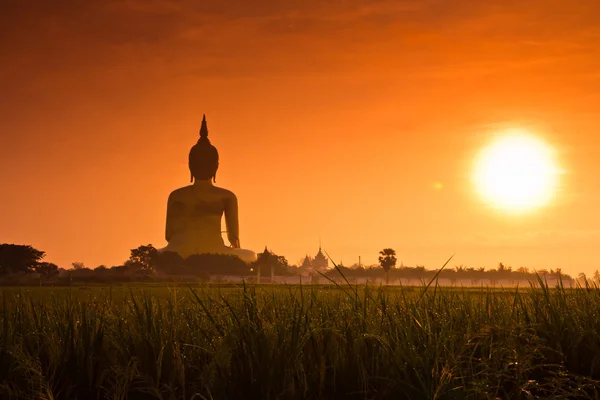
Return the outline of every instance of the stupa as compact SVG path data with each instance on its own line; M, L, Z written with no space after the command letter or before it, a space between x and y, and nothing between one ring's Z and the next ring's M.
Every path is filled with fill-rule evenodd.
M199 140L191 149L189 155L189 166L192 184L175 190L168 197L165 239L169 244L160 252L173 252L185 259L192 255L204 253L234 255L246 262L256 261L257 256L253 251L240 248L238 212L238 202L234 192L215 186L216 174L219 164L219 154L208 138L207 118L203 116ZM223 215L225 219L227 235L230 246L226 246L221 235L221 223Z

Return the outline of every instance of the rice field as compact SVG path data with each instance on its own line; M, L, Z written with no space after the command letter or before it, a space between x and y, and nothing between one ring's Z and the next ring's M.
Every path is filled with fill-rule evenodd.
M427 287L386 287L347 285L299 286L207 285L34 288L0 288L0 399L498 399L600 399L600 291L596 288L550 288L546 286L506 290L485 288L442 288L433 284Z

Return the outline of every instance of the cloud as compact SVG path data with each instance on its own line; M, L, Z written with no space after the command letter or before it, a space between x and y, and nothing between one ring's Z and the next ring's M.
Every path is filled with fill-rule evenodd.
M568 4L557 0L524 2L509 0L503 2L427 0L338 0L334 1L246 0L213 1L175 0L59 0L51 2L28 0L7 0L3 10L8 23L1 26L0 46L11 59L0 66L8 85L24 80L26 86L50 79L74 79L87 74L122 74L132 70L155 77L187 77L199 79L312 75L389 76L395 80L433 79L445 81L474 80L529 74L533 76L550 75L563 80L579 79L583 84L597 79L596 65L600 31L592 16L600 14L600 6L591 0Z

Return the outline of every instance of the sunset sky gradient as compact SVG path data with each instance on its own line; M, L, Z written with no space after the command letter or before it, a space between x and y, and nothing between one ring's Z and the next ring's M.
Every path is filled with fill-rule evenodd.
M187 153L197 139L202 115L206 113L210 137L222 156L216 184L234 191L239 198L241 245L259 252L265 245L295 264L306 254L315 254L320 242L337 263L376 263L378 250L392 246L404 264L438 268L454 252L453 265L496 267L499 261L515 267L560 268L569 273L599 269L598 250L600 242L600 132L600 2L596 0L471 1L423 0L253 1L131 0L3 0L0 4L0 169L0 242L28 244L47 252L47 260L66 268L77 260L89 267L118 265L128 258L130 249L148 243L163 248L167 196L173 189L189 184ZM554 147L563 174L552 204L526 215L506 215L482 203L472 184L472 164L481 148L503 129L527 129Z

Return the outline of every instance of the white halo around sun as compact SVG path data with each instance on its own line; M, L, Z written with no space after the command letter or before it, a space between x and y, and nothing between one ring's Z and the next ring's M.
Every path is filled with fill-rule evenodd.
M539 138L521 130L514 130L500 136L482 150L475 162L474 179L475 185L478 192L486 202L499 209L510 212L524 212L533 210L548 204L555 193L558 181L558 169L555 161L553 148Z

